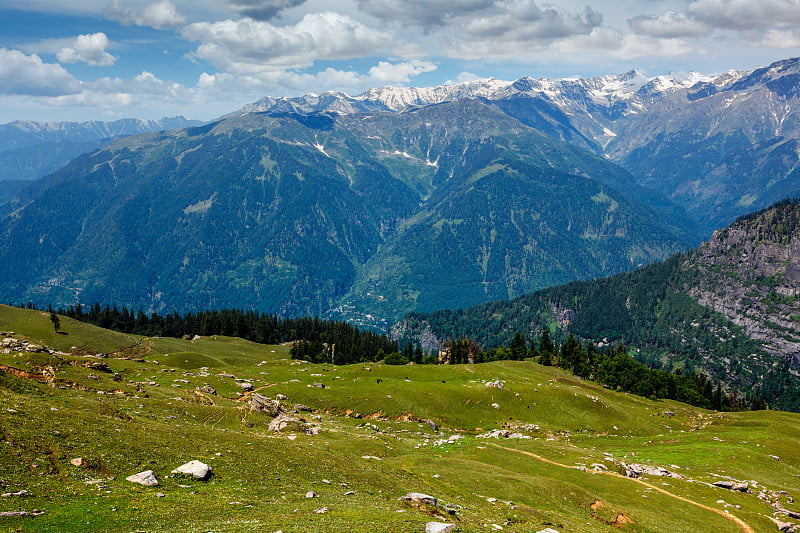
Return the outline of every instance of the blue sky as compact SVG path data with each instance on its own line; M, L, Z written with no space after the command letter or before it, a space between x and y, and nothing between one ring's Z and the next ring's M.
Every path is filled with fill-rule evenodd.
M356 94L371 87L390 85L430 86L490 76L510 80L527 75L535 77L590 76L621 73L634 68L652 76L693 70L708 74L767 65L772 61L800 55L800 0L618 0L605 2L506 0L179 0L82 0L77 7L60 0L0 0L0 124L14 120L112 120L124 117L157 118L179 114L207 121L265 96L282 96L336 90Z

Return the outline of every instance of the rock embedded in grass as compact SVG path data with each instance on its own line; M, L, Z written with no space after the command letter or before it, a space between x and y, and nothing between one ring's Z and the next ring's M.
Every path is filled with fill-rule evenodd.
M439 503L438 502L437 498L421 493L411 492L406 494L399 499L402 501L407 501L425 504L435 506Z
M171 472L174 475L179 475L190 476L201 481L206 481L212 474L211 468L207 465L197 460L193 460L178 467Z
M145 486L158 486L158 482L154 474L153 470L147 470L142 472L126 477L126 481L139 484Z
M456 524L437 522L427 522L425 528L425 533L448 533L452 532L456 530Z

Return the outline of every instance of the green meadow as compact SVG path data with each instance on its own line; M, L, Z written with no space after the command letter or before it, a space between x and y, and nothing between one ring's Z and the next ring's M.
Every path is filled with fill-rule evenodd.
M314 365L289 359L289 346L269 346L221 336L186 340L123 335L61 317L61 333L55 333L48 313L0 306L0 331L63 353L12 351L0 357L0 493L28 492L0 497L0 512L28 511L29 517L0 517L0 531L47 532L88 531L130 532L353 531L422 532L427 521L454 522L460 531L567 532L622 531L634 532L779 531L772 519L800 523L778 509L800 513L800 414L773 411L722 413L615 392L530 361L509 361L472 365ZM319 433L269 431L270 415L252 410L250 400L254 393L280 400L287 411L299 403L312 409L295 414ZM191 460L203 461L214 470L207 482L170 475L170 471ZM643 475L637 480L624 477L623 463L664 467L682 478ZM436 496L440 506L420 505L399 500L408 491ZM152 469L160 485L146 488L124 478ZM750 494L709 485L722 479L748 483ZM486 433L505 429L516 437L490 438ZM83 457L84 467L70 464ZM500 380L502 388L485 386Z

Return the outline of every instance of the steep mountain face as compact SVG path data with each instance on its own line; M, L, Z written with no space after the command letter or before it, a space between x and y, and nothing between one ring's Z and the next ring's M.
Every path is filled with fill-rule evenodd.
M757 387L779 408L800 410L800 201L783 201L769 209L741 218L729 227L716 231L711 239L693 251L635 271L596 281L576 282L526 295L510 302L492 302L464 310L412 314L393 326L393 334L403 341L414 340L435 348L445 339L462 335L473 337L488 346L509 342L517 330L534 337L547 327L557 338L572 333L598 343L621 342L635 349L638 358L656 367L699 369L741 391Z
M447 86L416 89L386 87L375 89L354 97L337 92L299 98L265 99L247 107L245 111L288 110L308 112L326 110L347 113L381 110L397 111L462 98L489 98L512 116L546 134L596 151L627 168L641 185L658 191L683 207L699 225L703 237L746 213L800 193L800 174L796 171L800 158L797 140L800 136L800 89L800 59L787 59L759 69L709 76L693 73L648 78L635 70L622 75L580 79L544 79L522 78L510 83L492 79Z
M29 181L51 174L79 155L107 145L115 138L142 133L183 128L200 124L200 121L192 121L180 116L155 120L124 119L111 122L90 121L81 123L69 122L56 122L46 123L27 121L18 121L0 125L0 181ZM16 192L19 188L12 184L0 184L0 204L11 197L3 194L3 190Z
M2 209L0 268L9 274L0 282L6 298L52 303L107 301L148 309L183 310L210 307L248 307L285 314L334 314L378 325L409 310L471 305L499 297L511 297L561 281L605 275L657 260L688 245L691 230L670 218L672 206L663 200L661 212L641 203L654 195L638 186L627 172L588 151L539 132L507 114L501 106L482 99L462 99L400 113L339 114L249 113L200 127L131 137L79 158L55 174L35 183ZM564 134L580 135L563 123Z

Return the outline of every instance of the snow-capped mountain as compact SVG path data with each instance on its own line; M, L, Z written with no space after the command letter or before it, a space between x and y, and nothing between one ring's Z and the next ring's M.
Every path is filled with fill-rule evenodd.
M177 116L154 120L132 119L122 119L110 122L98 121L76 122L38 122L21 120L0 125L0 152L19 149L51 141L67 141L75 143L83 143L106 138L132 135L140 133L182 128L200 124L199 121L189 120L182 116Z
M492 101L518 120L547 134L597 152L629 169L642 185L655 189L687 208L709 232L758 207L765 207L787 196L800 194L800 177L793 174L800 162L800 59L786 59L761 68L707 75L694 72L647 76L636 70L622 74L583 78L538 79L526 76L512 82L490 79L427 88L379 87L353 97L340 92L294 98L265 98L239 111L314 113L324 111L345 114L370 112L402 112L412 108L465 98L482 98Z

